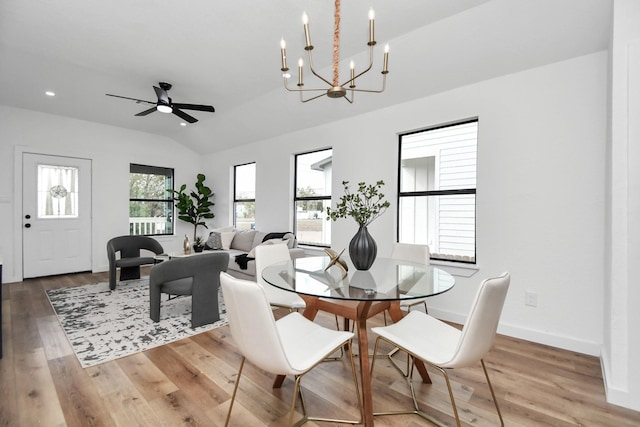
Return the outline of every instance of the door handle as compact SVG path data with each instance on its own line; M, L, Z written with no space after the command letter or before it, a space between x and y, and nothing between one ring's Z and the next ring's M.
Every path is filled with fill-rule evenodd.
M26 223L25 226L25 228L30 228L31 226L31 224L30 223Z

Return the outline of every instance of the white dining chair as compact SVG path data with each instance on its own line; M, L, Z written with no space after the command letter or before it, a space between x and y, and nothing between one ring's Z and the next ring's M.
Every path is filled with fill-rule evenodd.
M504 273L500 276L482 281L462 331L421 311L412 311L397 323L388 326L372 328L373 332L378 335L374 349L374 356L371 369L372 373L375 362L375 355L381 340L386 341L408 353L412 359L419 359L439 370L445 378L457 426L461 425L449 378L446 370L471 366L480 361L502 426L504 424L495 394L483 359L486 354L491 349L510 282L510 273ZM375 413L376 415L417 414L431 422L440 423L429 415L419 409L410 373L407 378L414 404L414 411L396 411Z
M430 265L430 250L428 245L411 244L395 242L393 246L392 251L391 258L396 260L407 261L425 265ZM428 310L426 302L427 298L419 298L417 299L400 300L400 307L406 309L409 313L412 308L417 305L423 304L426 314ZM399 350L396 346L392 351L388 353L389 360L402 372L401 368L397 364L393 357ZM410 365L410 358L407 354L406 367L404 373L405 376L409 375ZM387 322L386 312L383 312L385 326Z
M281 244L265 245L260 245L255 247L255 254L256 276L257 281L263 288L270 304L275 307L281 307L289 309L289 311L297 311L306 307L305 301L295 293L279 289L265 282L262 276L262 272L266 266L277 263L290 260L290 254L286 243Z
M276 321L263 287L255 282L235 278L222 271L220 278L231 335L242 356L225 424L228 425L244 365L246 360L260 369L278 375L294 375L295 381L288 425L294 425L293 421L297 399L299 394L303 417L295 423L296 427L310 420L355 424L362 423L362 405L351 346L351 341L354 335L352 332L332 330L321 326L307 319L298 312L292 312ZM300 383L302 377L331 354L343 346L347 346L360 418L359 420L345 420L314 417L308 416Z
M410 244L396 242L393 247L391 257L392 259L412 262L424 265L430 265L430 250L428 245ZM426 302L427 298L418 298L420 299L400 300L400 304L401 308L406 308L409 312L415 305L423 304L427 314L428 310Z

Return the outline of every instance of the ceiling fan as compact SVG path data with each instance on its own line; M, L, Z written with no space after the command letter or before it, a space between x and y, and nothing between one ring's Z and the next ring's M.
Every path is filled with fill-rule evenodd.
M173 87L170 83L163 82L159 82L159 87L153 86L157 96L157 102L143 100L111 94L104 94L108 96L136 101L136 103L144 103L149 105L153 105L153 107L134 115L137 116L145 116L157 110L164 113L172 113L177 116L190 123L194 123L198 121L197 119L182 111L181 109L211 112L215 112L214 107L209 105L173 103L167 92Z

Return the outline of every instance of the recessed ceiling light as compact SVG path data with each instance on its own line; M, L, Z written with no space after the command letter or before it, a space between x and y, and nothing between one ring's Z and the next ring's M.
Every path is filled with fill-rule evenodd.
M51 97L55 96L55 93L51 91L46 91L45 93L46 95Z
M187 123L183 122L181 122L180 125L184 127L185 126L187 126Z

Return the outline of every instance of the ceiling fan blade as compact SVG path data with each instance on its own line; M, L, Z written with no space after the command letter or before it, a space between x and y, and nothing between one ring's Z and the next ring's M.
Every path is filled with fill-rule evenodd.
M134 101L138 103L145 103L151 105L156 105L156 102L154 102L143 100L127 97L116 95L110 94L106 94L104 95L108 96L125 99Z
M170 105L170 99L169 99L167 91L163 89L156 86L153 86L157 96L160 103L163 103L167 105Z
M197 119L185 113L178 109L174 105L172 113L176 115L189 123L194 123L198 121Z
M215 112L215 111L214 107L209 105L188 104L176 103L172 103L173 107L183 109L196 110L200 111Z
M157 110L157 109L155 106L147 110L141 112L137 114L134 115L137 116L145 116Z

